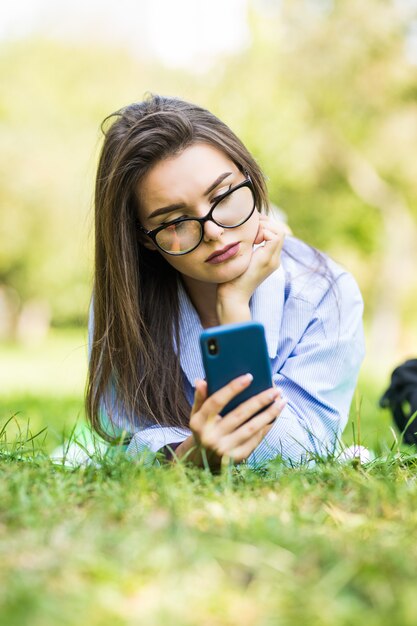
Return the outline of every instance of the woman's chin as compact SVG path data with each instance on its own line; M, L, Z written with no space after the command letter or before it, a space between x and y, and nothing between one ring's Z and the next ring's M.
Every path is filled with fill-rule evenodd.
M246 258L247 255L242 255L236 258L224 263L222 263L216 266L215 277L215 281L220 284L232 281L236 279L244 273L248 268L250 262L250 258Z
M188 268L177 267L176 269L183 275L185 281L190 280L197 281L203 283L221 284L233 281L243 274L248 269L252 256L252 247L243 250L235 257L223 262L216 264L211 264L203 261L203 268L197 262L190 272L183 270Z

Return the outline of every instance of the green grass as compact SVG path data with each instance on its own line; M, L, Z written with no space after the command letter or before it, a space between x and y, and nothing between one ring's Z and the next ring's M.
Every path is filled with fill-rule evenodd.
M1 384L0 407L0 421L4 421L16 414L16 419L11 422L8 428L9 440L18 435L19 427L25 430L28 424L33 433L47 427L45 449L50 453L63 439L64 433L69 433L76 422L84 419L83 393L85 382L87 357L86 332L73 330L61 331L56 330L51 332L47 340L43 343L25 346L13 344L0 347L0 376Z
M101 459L101 467L72 470L52 465L46 454L61 441L64 424L68 432L82 412L82 393L85 371L80 355L71 346L82 345L82 336L74 335L51 337L51 345L38 352L48 367L48 353L58 355L60 350L79 360L70 379L47 368L37 394L33 379L20 376L19 384L11 384L0 400L0 427L19 410L18 416L9 423L0 443L0 597L0 623L8 626L103 625L189 626L360 625L414 625L417 608L416 579L417 545L415 538L417 522L417 458L394 444L388 415L377 408L377 400L387 381L378 382L364 375L360 381L358 400L344 438L347 444L357 440L376 451L377 459L367 467L332 462L291 470L275 461L266 472L253 472L244 467L228 469L220 476L182 466L151 468L123 459ZM8 357L0 356L0 374L30 351L34 362L33 349L8 347ZM49 430L26 444L28 422L33 434L47 426Z
M417 503L416 460L411 458L408 465L394 459L366 470L329 463L311 470L289 470L277 465L265 476L239 469L217 477L180 466L170 468L148 469L126 461L80 471L64 471L50 466L49 462L3 462L0 466L0 577L8 582L0 588L2 624L39 626L84 624L211 625L329 624L414 624L417 605L415 583Z

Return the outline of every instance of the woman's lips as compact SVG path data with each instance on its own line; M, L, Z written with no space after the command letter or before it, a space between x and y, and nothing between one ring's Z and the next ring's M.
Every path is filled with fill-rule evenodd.
M237 254L240 246L240 241L230 245L217 252L214 253L207 258L206 261L211 264L217 264L227 260L231 258Z

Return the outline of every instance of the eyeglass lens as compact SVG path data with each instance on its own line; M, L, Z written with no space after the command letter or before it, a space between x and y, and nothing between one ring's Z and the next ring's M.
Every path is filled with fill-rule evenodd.
M236 227L246 221L254 207L254 198L251 189L246 186L237 189L228 195L217 204L212 214L212 218L218 225L228 227ZM198 245L201 239L202 229L202 225L197 220L188 220L169 225L165 228L157 233L156 240L159 246L164 250L172 254L181 254L191 250Z

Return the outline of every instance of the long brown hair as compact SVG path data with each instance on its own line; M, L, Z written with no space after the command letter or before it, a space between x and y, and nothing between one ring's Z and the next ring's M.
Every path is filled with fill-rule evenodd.
M215 116L205 109L179 99L152 95L142 102L132 104L108 116L103 123L104 142L99 160L95 191L95 260L93 302L94 323L86 393L86 413L93 428L107 439L113 438L103 424L103 410L111 424L113 410L121 411L133 431L138 422L184 427L188 426L190 409L184 390L179 358L180 344L177 288L178 274L158 252L149 250L143 245L138 226L138 196L136 192L144 176L157 162L180 152L196 142L204 142L220 149L236 164L240 171L249 173L253 183L257 209L267 211L268 199L264 177L257 163L234 133Z

